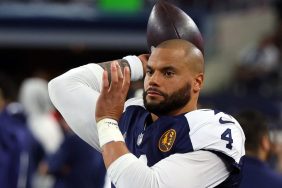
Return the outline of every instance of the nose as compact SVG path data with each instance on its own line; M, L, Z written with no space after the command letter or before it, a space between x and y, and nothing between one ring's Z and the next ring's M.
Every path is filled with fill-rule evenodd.
M149 86L159 86L160 80L160 75L156 70L148 79Z

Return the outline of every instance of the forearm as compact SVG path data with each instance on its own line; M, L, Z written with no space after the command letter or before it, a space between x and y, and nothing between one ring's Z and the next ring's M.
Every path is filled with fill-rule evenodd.
M161 187L159 184L159 176L158 172L151 168L146 165L145 162L139 159L131 153L127 153L119 158L111 165L108 167L107 172L110 178L112 183L118 188L131 188L129 187L142 188L144 187L149 188L156 188Z
M132 81L135 81L143 78L143 75L145 75L145 71L148 59L148 55L147 54L143 54L139 56L127 56L122 59L120 59L116 60L121 68L122 72L123 72L125 67L129 67L130 68L131 78ZM98 63L101 67L109 73L111 72L111 65L112 61L107 61L109 62ZM108 74L108 80L111 81L111 74Z
M219 157L212 153L207 151L196 151L191 153L179 154L175 154L163 159L151 167L147 166L145 161L136 158L133 154L129 153L121 156L108 167L107 171L112 182L117 188L129 188L133 187L138 188L156 188L160 187L165 188L174 188L172 187L183 188L214 187L218 185L222 182L229 176L229 172L224 162Z
M130 153L129 152L124 142L120 141L118 142L110 142L106 144L102 147L102 153L104 161L106 168L108 168L115 160L124 155L128 153Z

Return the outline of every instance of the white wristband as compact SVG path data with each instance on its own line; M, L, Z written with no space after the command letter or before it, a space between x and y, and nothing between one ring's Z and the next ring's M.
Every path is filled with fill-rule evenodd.
M124 139L119 129L117 121L113 119L107 118L100 120L97 124L98 135L99 139L100 147L101 147L106 144L112 141L116 141L114 142L120 141L124 142Z
M128 61L126 62L130 63L129 64L131 72L131 81L135 81L139 80L143 78L143 70L144 72L142 62L137 56L130 55L122 58Z

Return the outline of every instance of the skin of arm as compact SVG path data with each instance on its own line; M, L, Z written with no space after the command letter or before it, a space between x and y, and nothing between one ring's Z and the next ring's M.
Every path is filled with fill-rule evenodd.
M149 58L150 54L142 54L137 57L141 60L143 68L143 75L145 75L147 63ZM111 65L113 62L114 61L109 61L107 62L99 63L100 66L109 73L111 72ZM129 67L129 63L124 59L117 59L119 60L115 60L118 64L120 67L123 72L125 67ZM108 79L110 83L111 81L111 74L108 74Z

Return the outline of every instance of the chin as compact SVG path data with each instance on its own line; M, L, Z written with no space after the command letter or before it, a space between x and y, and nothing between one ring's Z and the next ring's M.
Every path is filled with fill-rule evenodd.
M160 104L163 100L157 99L157 97L148 97L147 95L146 100L148 105L156 105Z

